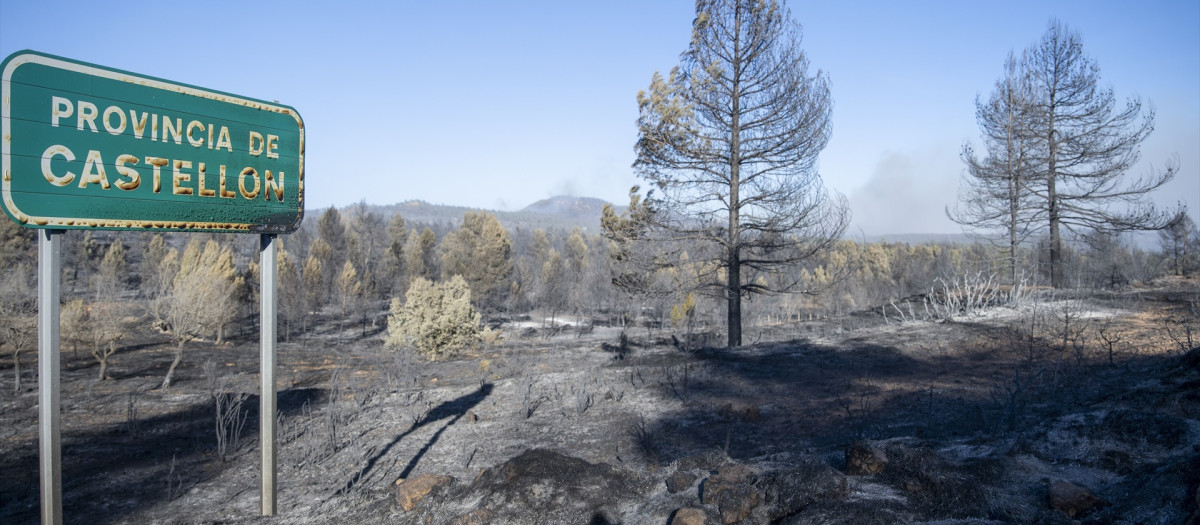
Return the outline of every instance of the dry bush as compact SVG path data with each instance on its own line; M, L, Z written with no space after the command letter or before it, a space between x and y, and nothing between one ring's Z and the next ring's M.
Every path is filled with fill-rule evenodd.
M1163 320L1163 327L1167 336L1181 354L1185 353L1200 345L1200 300L1192 299L1184 310L1176 313Z
M227 461L230 455L238 450L240 444L240 440L249 413L242 407L249 396L246 392L232 392L232 380L228 377L218 377L216 362L209 359L201 367L207 381L210 397L214 405L214 426L217 454L223 461Z
M130 439L137 439L141 434L141 420L138 411L141 391L134 390L128 393L126 411L126 420L124 426L127 434Z
M538 381L536 377L526 377L521 384L521 391L523 392L522 405L520 412L522 419L527 419L531 418L541 405L549 399L542 393L540 389L535 393L535 387Z
M451 356L465 348L480 342L484 334L480 314L471 306L471 293L464 278L456 275L446 282L438 284L419 278L413 281L402 304L398 298L392 300L386 345L395 349L412 343L425 358L437 359Z
M659 441L661 437L660 432L655 430L652 425L648 424L645 417L639 414L637 419L629 425L627 432L637 450L641 452L645 459L652 464L656 464L658 461L660 444Z

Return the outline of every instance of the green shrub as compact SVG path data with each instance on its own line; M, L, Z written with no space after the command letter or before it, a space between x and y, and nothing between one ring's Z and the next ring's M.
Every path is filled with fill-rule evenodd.
M479 342L483 333L479 313L472 308L470 290L465 280L457 275L446 282L438 284L422 278L415 279L407 292L403 303L397 298L392 299L386 345L395 348L411 344L426 358L435 359L448 357L462 349Z

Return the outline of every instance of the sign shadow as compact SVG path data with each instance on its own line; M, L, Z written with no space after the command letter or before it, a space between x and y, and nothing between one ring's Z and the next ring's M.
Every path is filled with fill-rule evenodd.
M411 459L399 476L407 479L422 458L440 438L441 434L468 412L489 396L493 389L493 384L485 383L473 392L442 403L434 408L407 430L400 434L367 461L365 465L337 493L345 494L370 475L379 461L407 436L424 426L448 419L443 426L436 431L419 451Z

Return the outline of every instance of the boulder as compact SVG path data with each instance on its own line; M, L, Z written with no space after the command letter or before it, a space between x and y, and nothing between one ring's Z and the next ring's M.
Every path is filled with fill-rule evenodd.
M451 484L455 479L449 476L429 474L422 474L413 478L397 480L396 485L396 499L402 509L409 512L415 509L417 504L434 490L442 486Z
M753 484L755 477L755 472L743 464L732 464L721 468L718 473L706 479L701 486L701 503L717 506L723 523L727 525L740 522L748 517L761 500L757 491Z
M707 524L706 515L703 510L692 508L680 508L675 512L673 517L670 522L670 525L703 525Z
M846 475L871 475L878 474L884 471L889 461L887 456L882 449L876 447L866 442L858 442L848 446L845 452L846 470Z

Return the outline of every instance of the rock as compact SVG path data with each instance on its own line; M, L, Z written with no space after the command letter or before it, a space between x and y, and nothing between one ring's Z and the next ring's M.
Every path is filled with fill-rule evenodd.
M873 475L883 472L889 461L887 455L880 449L866 442L860 442L849 445L845 451L846 469L846 475Z
M679 508L674 514L674 516L670 522L670 525L706 525L706 515L702 510L693 508Z
M452 483L455 479L449 476L429 474L422 474L413 478L396 481L396 498L402 509L409 512L415 509L417 504L434 490L442 486Z
M706 479L701 486L701 503L717 506L724 524L730 524L737 523L747 518L760 501L759 495L753 484L755 476L753 470L743 464L733 464L721 468L718 473Z
M716 475L709 477L710 481L721 483L747 483L753 481L755 473L751 468L743 464L735 463L720 468Z
M695 482L699 476L691 472L677 472L666 478L666 486L669 493L674 494L690 488Z
M464 420L469 423L473 423L478 422L479 416L472 410L468 410L464 416Z
M1059 480L1051 483L1048 490L1049 507L1062 512L1073 518L1085 514L1103 503L1101 499L1089 490L1066 481Z

